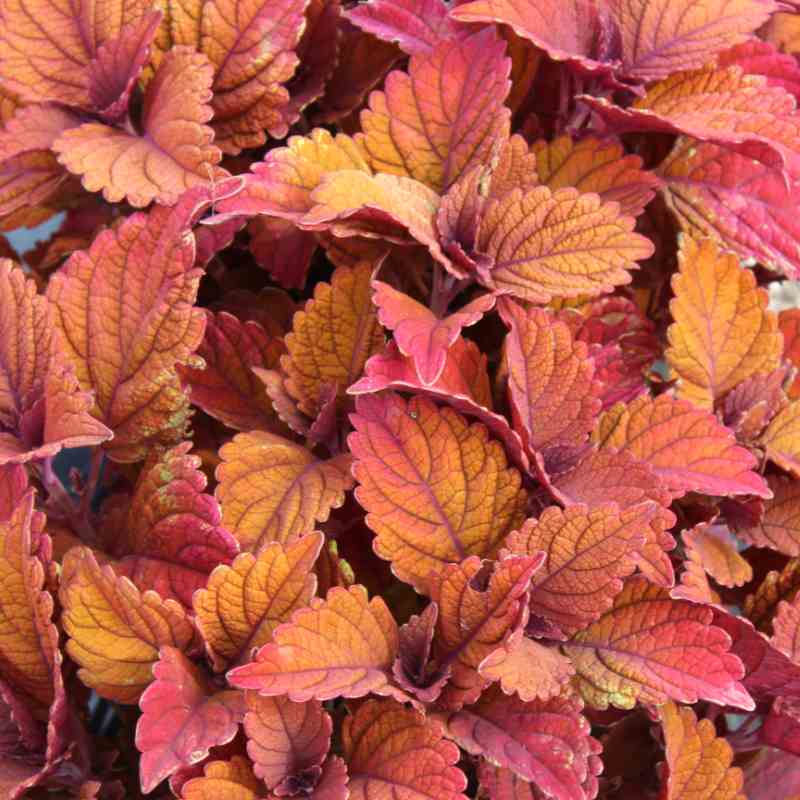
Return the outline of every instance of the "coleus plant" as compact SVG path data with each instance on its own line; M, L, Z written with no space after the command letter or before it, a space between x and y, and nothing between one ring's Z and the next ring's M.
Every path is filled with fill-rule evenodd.
M0 0L0 229L7 232L57 219L51 236L24 254L0 236L0 787L3 797L355 800L593 800L759 800L800 796L800 311L770 309L769 289L800 275L800 13L790 0L469 0L375 0L344 6L339 0L40 2Z

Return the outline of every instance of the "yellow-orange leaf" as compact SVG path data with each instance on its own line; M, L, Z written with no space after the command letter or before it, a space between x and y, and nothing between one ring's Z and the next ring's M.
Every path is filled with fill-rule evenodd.
M776 464L791 473L796 477L800 477L800 400L795 400L773 418L761 437L760 442L765 448L767 456Z
M724 527L701 524L688 531L683 532L682 537L688 551L694 551L697 560L708 574L712 576L717 583L729 587L741 586L750 581L753 575L752 566L739 553L736 548L736 543Z
M67 652L81 667L79 674L84 683L103 697L122 703L135 704L143 691L153 680L152 667L158 661L160 645L171 645L183 651L188 649L194 641L194 629L182 606L172 600L163 600L153 591L140 592L127 578L117 576L111 566L100 567L90 548L78 547L68 552L63 561L63 574L60 596L64 610L62 622L69 639L66 646Z
M738 384L760 372L770 372L779 366L782 346L776 315L767 309L768 293L757 286L753 271L742 267L734 254L722 251L712 239L698 241L683 235L679 253L679 272L671 279L675 297L669 305L674 321L667 332L670 345L666 352L667 361L678 382L678 395L703 408L709 408Z
M510 88L510 60L505 55L505 43L489 27L467 38L443 41L427 53L412 56L407 73L397 70L386 78L385 91L371 93L370 108L360 114L364 134L358 137L374 170L413 178L441 193L473 166L488 161L499 140L508 136L509 112L502 104Z
M45 574L44 566L35 553L37 546L32 540L32 535L40 535L43 518L33 510L33 492L29 491L18 503L8 519L0 522L0 678L30 703L31 710L39 719L47 719L49 706L53 702L56 683L60 678L61 656L58 646L58 633L51 620L53 609L53 598L44 588Z
M663 728L666 752L666 783L664 800L747 800L742 790L744 779L741 769L732 767L733 751L726 740L717 736L713 722L707 719L698 720L691 708L681 707L670 701L659 708L659 712Z
M331 509L342 505L345 493L352 484L349 455L344 454L327 461L320 461L306 448L266 432L255 431L239 434L219 450L222 461L217 470L218 485L216 495L223 509L223 523L236 537L242 549L255 552L269 542L286 543L313 530L315 523L327 520Z
M653 174L642 169L642 160L638 155L626 154L620 142L612 138L601 139L594 136L588 136L576 141L566 134L549 142L539 141L532 146L531 150L536 156L536 170L540 182L553 190L572 187L581 192L595 192L605 201L619 202L621 213L637 216L653 197L659 181Z
M182 389L174 365L187 363L202 339L205 320L202 310L193 308L201 273L194 265L195 243L189 227L199 202L190 191L175 209L156 207L149 214L135 213L113 230L105 230L96 237L88 250L76 252L50 280L47 295L55 311L54 317L67 358L74 365L81 388L95 391L94 415L113 430L115 437L107 446L111 457L122 462L142 459L152 443L171 445L183 439L189 415L188 400Z
M388 608L379 596L369 600L366 589L359 584L349 588L335 587L330 590L325 601L318 600L309 608L296 612L291 622L277 628L273 635L273 641L263 646L253 662L237 668L228 673L229 683L240 688L256 690L266 696L287 695L293 702L304 702L311 699L324 700L339 696L360 697L371 692L382 694L390 693L389 672L399 649L399 629Z
M320 412L323 389L336 387L340 401L344 399L347 388L360 377L367 359L381 348L384 342L384 336L371 300L371 277L373 265L364 261L352 268L340 267L335 271L330 284L322 282L317 284L313 298L307 302L304 310L295 315L292 331L286 338L287 355L281 358L281 365L287 377L285 384L287 390L298 402L298 408L313 419Z
M193 778L184 784L181 791L181 800L257 800L261 792L258 782L247 759L241 756L235 756L229 761L213 761L205 765L202 776Z
M260 647L270 640L273 632L279 624L289 621L293 612L310 604L317 582L312 569L324 540L321 533L312 533L287 546L274 542L264 547L257 557L250 553L240 553L231 566L221 565L210 576L207 587L195 593L193 601L198 627L212 656L219 667L249 660L251 650Z
M349 437L349 446L356 460L352 471L360 484L355 495L367 512L367 524L378 535L373 545L378 556L392 562L394 574L425 593L431 572L471 555L487 557L494 553L508 533L522 522L527 497L518 471L508 465L501 443L489 439L486 427L477 423L470 426L462 416L448 408L437 408L431 401L419 396L407 402L393 393L359 396L352 420L356 432Z

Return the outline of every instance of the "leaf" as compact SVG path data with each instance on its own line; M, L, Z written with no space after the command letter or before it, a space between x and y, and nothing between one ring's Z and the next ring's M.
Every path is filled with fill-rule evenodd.
M362 136L357 137L374 171L412 177L440 193L473 166L488 160L496 141L507 137L510 113L503 105L510 88L510 61L504 54L505 44L492 30L484 29L464 39L438 42L429 53L412 55L407 73L396 71L387 75L384 92L375 92L370 96L369 109L361 113ZM439 80L443 72L452 78L446 82Z
M312 699L325 700L337 697L360 697L370 693L385 694L390 692L388 674L398 650L398 629L390 611L379 596L369 601L364 587L357 584L348 589L335 587L328 591L326 600L313 603L311 607L295 612L291 621L274 630L272 641L261 648L253 662L228 672L229 683L240 688L255 690L265 696L285 695L294 702L304 702Z
M646 82L664 78L678 71L701 67L712 61L717 54L726 48L744 41L764 23L775 8L769 0L742 0L732 3L721 0L707 0L699 10L686 3L676 5L668 0L614 0L611 4L612 14L618 22L620 32L623 70L628 76Z
M205 336L196 353L205 361L205 369L197 369L187 366L179 366L178 371L184 382L189 385L191 402L210 415L237 430L270 429L275 425L275 414L261 382L252 371L253 367L275 369L285 349L280 337L269 335L256 320L241 321L231 314L222 311L217 313L206 312Z
M783 358L796 367L800 366L800 309L787 309L780 312L778 318L778 324L784 339ZM789 398L796 399L800 394L800 377L796 377L788 391Z
M509 531L522 522L526 497L518 471L508 466L500 444L490 440L484 426L471 425L449 408L440 409L423 397L415 397L407 403L394 393L359 397L351 420L355 430L347 440L354 458L353 473L359 484L355 496L367 513L366 522L375 533L374 550L380 557L392 562L393 573L426 594L431 571L471 555L492 556Z
M252 650L268 643L279 624L289 621L293 612L310 604L316 588L316 579L312 570L324 540L320 533L311 533L286 546L276 542L268 544L255 556L251 553L240 553L231 566L221 565L212 572L206 587L194 595L193 603L198 627L215 664L228 665L248 662Z
M738 536L748 543L757 547L767 547L791 557L800 556L800 481L784 477L770 475L767 479L769 487L773 494L773 498L765 502L763 518L752 524L736 525L735 529Z
M446 40L465 38L466 26L461 26L448 16L448 6L441 0L371 0L347 10L344 15L349 21L363 30L386 42L394 42L408 55L426 55L431 53Z
M717 737L713 722L709 719L699 720L691 709L668 702L659 709L664 735L666 755L665 775L666 785L665 800L746 800L742 790L744 779L741 769L731 766L734 754L732 748L724 738Z
M800 559L792 559L786 563L780 571L772 570L766 574L754 593L746 597L743 606L744 615L760 630L766 633L771 629L771 622L777 605L783 600L791 602L800 588Z
M455 765L459 758L458 747L443 740L440 725L415 711L404 708L392 700L369 700L358 708L356 713L345 718L342 729L343 750L349 773L350 800L367 800L372 797L390 796L399 800L465 800L466 778Z
M538 520L528 518L520 530L509 535L505 545L512 554L527 555L543 552L545 557L531 589L529 605L531 613L543 617L569 635L583 629L610 608L614 599L623 589L623 579L632 574L636 567L635 554L645 543L645 531L657 509L653 503L644 503L623 511L614 504L604 504L590 509L580 505L572 506L563 511L557 507L546 508Z
M677 497L691 491L721 496L748 494L768 497L770 493L765 481L752 470L756 462L749 452L737 446L731 433L708 412L694 407L687 401L662 395L654 399L643 396L626 405L618 404L604 414L595 433L595 439L602 448L617 448L650 465L667 488Z
M752 580L753 574L751 565L737 551L736 542L724 526L700 524L691 529L682 533L682 538L688 551L696 552L705 571L709 573L717 583L729 587L741 586Z
M670 590L670 596L674 599L685 600L695 603L710 605L720 604L721 600L718 594L711 587L707 573L703 565L701 553L697 549L687 548L686 555L683 564L683 571L680 577L680 583Z
M796 477L800 477L800 402L796 401L788 405L773 418L762 435L760 442L765 449L767 457L776 464Z
M298 407L309 417L315 417L321 408L320 401L322 389L327 385L337 385L340 403L344 399L346 389L359 377L368 358L380 349L384 342L384 337L370 299L370 282L373 265L361 261L355 268L339 267L335 271L330 284L321 282L316 285L313 298L307 302L303 310L295 315L292 331L286 338L287 355L281 357L281 366L287 376L285 384L288 391L298 402Z
M592 755L600 746L589 737L590 725L580 714L581 701L567 697L556 697L546 701L524 702L515 697L508 697L494 687L484 693L475 705L443 715L448 735L470 754L483 756L490 764L511 770L526 781L531 781L543 796L564 800L580 800L594 795L585 793L582 785L590 771L597 772Z
M487 679L498 682L503 692L508 695L517 694L521 700L526 702L538 699L546 701L563 693L566 685L574 674L574 669L569 661L554 647L548 647L522 635L515 644L512 639L504 648L497 649L484 659L479 668L479 673Z
M159 55L179 45L187 45L207 56L214 69L212 109L217 142L226 153L236 156L242 149L259 147L266 142L265 131L275 138L284 138L287 132L286 111L291 98L284 85L294 76L299 61L295 53L305 26L307 0L284 0L279 3L256 2L246 8L232 9L221 3L169 3L159 42Z
M440 702L453 709L475 701L488 681L478 672L482 662L495 651L506 644L515 631L525 623L525 610L531 578L542 562L542 554L510 556L490 566L473 555L458 564L449 565L430 577L431 600L440 608L433 644L433 655L439 671L452 670L450 681L445 687Z
M566 447L582 444L594 426L600 407L598 396L600 387L593 379L594 365L584 343L574 342L568 327L543 309L532 308L526 312L516 305L505 304L501 312L510 328L505 347L505 361L508 372L508 389L514 427L520 432L530 454L541 452L550 447Z
M744 257L753 257L770 268L791 276L800 275L800 260L797 256L800 229L796 217L789 212L800 196L796 182L785 178L782 159L763 144L751 143L734 147L696 141L687 137L682 137L677 140L672 152L658 168L658 173L665 183L664 197L683 229L694 237L711 236ZM749 202L740 202L744 196Z
M640 578L628 578L612 608L563 647L576 669L575 684L586 701L596 708L605 709L610 704L617 708L631 709L636 702L662 704L670 699L692 704L702 699L718 704L753 709L753 701L740 682L745 673L739 658L730 652L732 638L711 623L713 613L710 608L670 599L666 591Z
M60 674L62 657L58 646L58 631L52 621L53 599L45 587L45 566L37 556L38 542L44 520L41 514L34 511L34 493L29 491L22 496L6 520L0 521L0 633L0 678L14 687L14 691L26 704L33 715L40 720L48 720L48 710L55 700Z
M200 762L208 755L211 748L232 741L245 712L244 695L237 691L216 689L207 676L178 649L163 645L159 652L159 659L153 667L154 681L145 691L140 700L141 715L136 728L136 746L140 753L140 775L142 790L147 794L180 767Z
M326 231L339 238L358 236L404 245L419 244L425 246L436 261L457 276L463 276L442 251L434 224L440 201L439 195L418 181L402 176L380 173L373 176L358 170L343 170L327 174L312 194L314 207L300 219L298 224L307 230Z
M117 576L111 566L101 567L90 549L76 546L67 554L62 562L63 574L59 598L63 606L62 623L68 637L66 652L80 665L79 678L102 697L124 704L135 704L152 679L152 667L158 659L159 648L165 645L186 651L194 643L194 629L186 613L178 603L172 600L163 600L153 591L140 592L128 578Z
M776 612L772 621L773 635L771 639L771 644L787 656L796 664L800 659L800 608L796 601L790 602L782 600L778 603Z
M697 241L682 236L679 254L679 272L671 279L675 298L669 303L673 321L668 330L669 347L665 354L672 373L678 379L677 396L690 400L698 407L712 409L715 403L740 383L761 372L769 372L779 367L782 344L775 314L767 310L768 293L757 286L752 270L742 268L734 254L722 252L712 240Z
M372 357L365 366L365 375L349 388L348 393L354 395L369 394L387 389L407 391L446 403L461 413L474 418L486 425L488 431L502 442L510 462L519 469L527 471L530 465L520 437L512 428L505 417L491 411L491 398L486 367L486 356L481 353L473 342L459 338L449 350L443 372L436 384L428 387L424 386L419 379L411 359L402 356L393 341L389 342L384 352Z
M604 202L613 201L620 203L620 212L625 215L638 216L652 199L660 183L654 174L642 169L642 160L639 156L626 153L619 141L613 138L601 139L590 135L577 141L565 134L549 142L540 140L530 148L536 159L536 169L539 181L553 190L572 187L583 193L596 192Z
M188 404L175 371L175 364L186 364L202 339L205 319L201 310L193 308L201 272L194 268L195 246L188 227L206 198L190 191L175 209L155 208L148 214L134 213L113 230L105 230L96 236L89 250L74 253L50 280L47 293L67 358L73 363L82 389L95 391L94 415L114 431L114 439L106 448L112 458L122 462L142 460L151 444L171 445L183 440L189 414Z
M757 38L752 38L719 54L717 58L717 64L724 67L735 65L740 66L745 73L765 76L769 86L780 86L797 98L800 93L800 68L793 57L778 50L773 43ZM781 14L773 14L770 21L760 30L760 35L768 39L771 22Z
M283 219L296 221L313 208L312 192L318 187L326 174L346 170L359 170L371 175L371 170L359 145L345 134L332 135L325 129L315 128L308 137L292 136L287 141L287 146L270 150L262 162L253 163L242 191L235 196L216 205L221 215L238 214L267 214Z
M616 286L630 283L629 271L636 268L636 261L648 258L653 252L652 244L645 237L633 232L634 218L621 215L617 204L604 202L595 194L581 194L574 189L560 189L554 192L544 185L527 191L515 189L502 197L488 202L479 229L477 250L488 257L488 266L482 266L479 275L481 282L491 289L537 303L547 303L554 297L594 296L612 291Z
M349 473L350 457L346 454L321 462L308 449L280 437L259 431L238 434L220 449L221 463L217 469L217 497L223 508L223 522L236 537L242 549L255 552L270 542L286 543L313 530L315 523L327 520L331 509L341 506L352 481Z
M9 464L0 466L0 522L7 522L14 513L16 509L22 502L28 489L28 476L23 466Z
M0 72L8 89L31 102L53 101L75 106L88 106L88 69L101 45L119 36L124 24L134 22L151 9L149 3L138 0L125 0L114 7L114 13L103 13L96 0L82 0L75 4L49 3L43 7L30 0L7 0L2 9Z
M531 41L536 47L545 51L550 58L556 61L575 60L583 69L592 72L605 67L594 58L602 59L595 46L599 24L599 15L596 7L577 0L572 0L568 3L546 2L528 2L514 3L507 0L475 0L458 5L452 11L450 16L461 22L486 23L500 23L510 26L516 34Z
M193 778L184 784L181 794L182 800L258 800L258 783L246 758L236 755L229 761L216 761L208 762L204 767L203 776Z
M151 460L142 471L123 516L108 516L106 532L114 553L121 560L115 567L116 574L127 576L135 585L154 590L164 599L174 598L190 609L194 592L206 585L209 574L217 565L230 563L239 551L236 540L221 524L221 511L214 497L204 492L208 481L200 468L202 459L189 453L192 444L184 443Z
M131 94L149 57L151 45L162 18L161 11L151 11L130 24L123 26L118 37L108 40L97 49L97 54L88 65L88 93L90 106L106 121L112 123L127 114Z
M419 380L426 385L436 384L445 368L448 350L459 337L463 328L478 323L483 315L494 307L495 298L488 294L481 295L455 312L441 319L426 307L409 296L380 281L372 280L374 292L372 299L378 310L378 320L385 327L391 329L398 347L403 354L413 358Z
M247 226L250 237L249 248L254 258L260 267L268 272L275 282L287 289L302 289L305 285L311 260L317 248L317 241L314 234L298 228L291 222L280 218L270 217L254 217Z
M221 158L220 150L212 144L213 132L207 124L212 114L209 105L212 71L206 57L187 48L176 48L165 57L145 94L142 121L142 136L99 123L89 122L65 132L52 144L60 162L71 172L82 177L83 186L89 191L101 191L108 202L118 202L124 199L135 207L143 207L155 200L166 205L174 205L186 189L205 184L228 173L216 167Z
M699 140L727 144L761 143L782 157L786 165L795 159L793 151L800 129L800 122L796 119L794 98L779 87L768 87L765 76L745 75L739 67L717 68L713 64L699 70L675 73L653 86L628 109L618 108L605 99L581 95L580 99L619 133L637 130L652 132L685 134Z
M732 430L740 441L749 444L755 443L774 416L786 406L788 401L783 388L786 382L787 370L785 366L777 369L770 373L759 373L739 384L726 397L722 409L722 417L724 424Z
M321 774L321 766L330 746L332 720L318 700L295 704L283 697L264 697L251 692L246 694L247 712L243 723L248 740L248 753L255 765L255 774L265 782L269 790L282 789L289 786L293 778L298 778L305 773Z
M25 278L23 270L16 268L9 259L0 259L0 303L6 310L0 323L0 454L0 463L29 461L54 455L64 447L88 446L98 444L111 438L111 431L88 415L92 402L91 397L79 390L72 372L63 364L55 343L51 308L46 298L37 294L34 281Z

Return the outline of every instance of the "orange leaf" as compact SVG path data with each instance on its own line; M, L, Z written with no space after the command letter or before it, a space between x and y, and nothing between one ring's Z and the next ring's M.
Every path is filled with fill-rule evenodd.
M270 542L286 543L313 530L315 523L327 520L331 509L342 505L346 491L353 485L349 472L350 455L344 454L327 461L320 461L307 449L286 439L260 431L237 435L220 449L221 463L217 469L218 485L216 495L222 506L224 523L238 539L242 549L255 552Z
M574 341L568 327L543 309L532 308L526 312L515 304L506 303L501 311L510 327L505 349L505 361L508 372L508 388L515 429L520 432L531 456L550 447L566 447L582 444L594 426L600 407L600 386L594 379L594 362L588 355L586 343Z
M748 543L757 547L770 548L791 557L800 556L800 481L783 476L770 475L767 479L769 487L773 494L773 498L765 502L763 517L749 525L737 524L735 528L737 534Z
M286 338L287 355L281 358L281 365L287 377L285 383L286 389L297 400L300 410L313 419L320 411L322 389L327 386L336 386L340 402L344 400L346 390L361 374L367 359L381 348L384 342L384 336L371 300L371 276L374 265L361 261L355 268L339 267L334 273L330 284L321 282L316 285L313 298L306 303L304 310L295 315L292 331Z
M741 586L749 582L753 576L752 566L738 552L734 540L723 526L701 524L681 534L687 551L697 553L698 558L704 569L719 584L729 587Z
M441 726L417 712L403 707L391 700L370 700L359 707L355 714L344 719L342 731L344 758L348 765L350 800L369 800L380 797L391 797L400 800L465 800L466 778L455 765L459 758L458 747L442 738Z
M312 699L325 700L337 697L360 697L370 693L387 694L393 691L389 684L389 674L399 646L398 628L388 608L379 596L370 601L363 586L355 585L348 589L336 586L330 590L325 601L317 600L311 607L296 612L291 622L278 627L274 632L272 641L261 648L253 662L228 672L229 683L240 688L255 690L265 696L285 695L294 702L304 702Z
M691 491L723 496L747 494L769 497L770 493L765 481L751 469L756 465L755 458L746 450L736 445L733 435L708 412L694 407L691 403L664 394L654 399L649 396L643 396L626 405L619 403L603 415L594 436L602 448L614 448L628 452L634 457L649 464L668 489L677 497Z
M82 177L83 186L89 191L101 191L108 202L118 202L124 199L135 207L144 207L154 200L167 205L175 204L185 189L205 183L228 174L216 166L222 157L219 149L212 144L214 132L206 125L212 114L209 105L212 71L206 57L187 48L176 48L166 56L145 93L141 135L95 122L86 123L63 134L52 144L60 162L71 172Z
M588 136L576 141L566 134L549 142L541 141L534 144L531 149L537 160L536 165L539 181L553 190L572 187L583 193L590 192L597 193L603 201L619 202L621 214L637 216L652 199L660 182L654 174L642 169L642 160L639 156L625 153L623 146L614 138L599 139L593 136Z
M6 0L3 4L0 31L0 72L4 77L4 84L28 101L37 102L49 100L75 106L89 107L88 68L102 44L120 35L123 25L134 22L150 10L151 4L145 0L119 0L110 7L103 7L99 0L80 0L74 3L49 2L43 5L35 0Z
M645 542L645 532L656 510L654 503L642 503L622 512L615 504L603 504L590 509L579 504L563 510L557 507L546 508L538 520L528 519L521 529L512 533L506 541L506 547L514 554L531 555L543 552L545 557L530 592L530 610L570 635L584 628L611 607L614 597L622 591L624 579L636 569L636 554Z
M111 457L120 461L142 460L151 444L171 445L183 439L189 415L188 402L175 371L175 364L186 364L202 339L205 319L201 310L193 308L201 272L194 267L195 246L189 227L206 197L189 192L175 209L156 207L148 214L136 213L112 230L106 230L96 236L89 250L76 252L49 282L47 295L55 311L55 320L66 355L74 365L82 389L95 391L95 416L114 431L114 439L107 447Z
M526 702L536 699L547 700L562 694L566 685L574 674L574 669L570 661L555 648L546 646L522 635L516 643L511 642L504 648L497 649L484 659L479 666L479 674L492 681L499 681L502 691L507 695L516 694L522 700Z
M259 800L259 783L253 773L250 763L244 757L235 756L229 761L215 761L205 764L202 777L192 778L184 784L181 793L182 800Z
M666 754L666 763L663 776L666 782L664 800L747 800L742 790L744 779L741 769L731 766L734 754L732 749L726 740L717 736L713 722L708 719L698 720L691 708L680 707L671 701L659 708L664 735Z
M407 402L392 393L358 397L352 421L355 431L349 438L350 449L356 460L352 470L359 484L355 496L368 513L367 524L377 535L373 548L380 557L390 561L396 575L426 593L430 572L452 562L461 562L467 555L491 556L509 532L522 522L527 494L521 487L521 475L508 465L501 444L489 440L486 428L477 424L470 426L464 418L448 408L439 409L429 400L418 396Z
M794 401L777 414L771 421L762 435L759 443L765 448L767 457L780 467L791 473L796 477L800 477L800 401Z
M668 329L669 346L665 355L672 372L678 380L678 396L690 400L699 407L711 409L718 400L740 383L761 372L770 372L779 366L782 346L776 315L767 310L768 296L766 291L758 287L753 271L743 268L734 254L722 252L712 240L706 239L699 242L685 236L680 239L679 272L671 279L675 297L669 305L674 322Z
M429 53L412 55L407 72L396 71L387 75L384 91L371 93L369 108L361 113L362 136L356 137L366 152L370 165L375 171L414 178L441 193L471 168L488 160L498 142L508 137L510 112L503 104L510 88L510 60L505 55L505 42L490 29L486 28L465 39L439 42Z
M487 203L478 233L477 250L488 257L488 266L480 265L480 279L487 287L537 303L547 303L554 297L594 296L612 291L616 286L630 283L629 271L637 267L636 261L648 258L653 252L653 246L644 236L633 232L634 218L621 215L618 204L604 202L595 194L581 194L575 189L560 189L554 192L544 185L527 191L515 189L504 196Z
M222 2L209 3L193 1L168 3L158 43L157 60L177 45L188 45L206 55L214 68L212 108L217 141L226 153L236 155L244 148L257 148L266 142L265 130L274 138L283 138L287 134L286 114L290 96L284 85L295 73L298 61L295 51L306 23L305 13L308 0L282 0L278 2L256 2L244 8Z
M292 779L308 771L318 771L330 747L332 724L331 718L319 701L310 701L303 703L294 703L284 697L264 697L249 691L246 695L247 712L244 721L244 729L248 738L247 751L255 766L254 771L265 783L270 790L278 789L280 795L288 794Z
M800 559L796 558L787 562L781 571L773 570L768 572L754 593L746 597L743 606L744 615L760 630L765 632L770 631L775 610L781 601L792 602L800 589Z
M699 699L751 710L755 705L739 680L744 676L744 668L738 657L730 653L731 638L724 630L711 624L713 609L678 600L672 600L664 590L639 577L627 579L622 593L617 596L613 607L564 646L566 655L571 659L576 670L575 684L586 701L596 708L605 709L609 704L622 709L633 708L636 702L661 704L670 699L694 704Z
M800 663L800 606L795 597L795 601L791 603L784 601L779 602L772 623L774 633L771 640L773 646L784 653L795 663Z
M30 491L23 496L7 519L0 522L0 665L0 677L13 687L15 693L30 703L30 709L37 718L46 720L60 679L61 657L58 644L58 632L52 621L53 599L45 587L45 567L36 554L44 520L41 514L34 511L34 492Z
M266 644L279 624L289 621L293 612L310 604L316 588L316 578L312 571L324 539L319 532L302 537L288 547L276 542L266 545L256 557L251 553L240 553L231 566L221 565L211 574L206 588L198 591L193 600L197 624L212 658L218 668L248 661L252 650Z
M125 704L135 704L142 692L153 679L152 668L157 661L159 648L167 644L184 651L193 645L194 629L183 608L173 600L163 600L153 591L140 592L127 578L117 576L111 566L100 567L90 548L78 547L69 551L63 561L63 573L60 596L63 607L62 623L69 638L66 647L68 654L80 665L79 678L103 697Z
M533 575L542 562L542 553L531 556L510 556L496 563L493 569L474 555L457 564L450 564L430 577L431 597L439 609L433 645L433 653L439 671L452 670L450 681L445 687L440 701L453 709L475 701L488 681L478 670L482 662L495 651L507 644L510 638L526 619L527 592Z
M238 430L270 429L276 422L272 404L266 394L262 383L253 372L253 368L274 369L285 350L282 339L271 335L255 320L241 321L225 311L214 314L206 311L206 327L204 339L197 352L206 364L202 370L180 365L177 370L184 382L189 385L191 402L228 426Z
M800 368L800 309L787 309L780 312L778 319L779 327L783 336L783 357L796 368ZM800 376L797 376L787 393L793 399L800 397Z
M52 456L63 448L95 445L111 438L111 432L89 414L92 404L91 395L80 391L71 368L64 364L55 342L51 308L46 298L37 294L35 282L29 279L7 259L0 259L0 304L5 310L0 326L0 422L4 430L0 434L0 463L20 462Z

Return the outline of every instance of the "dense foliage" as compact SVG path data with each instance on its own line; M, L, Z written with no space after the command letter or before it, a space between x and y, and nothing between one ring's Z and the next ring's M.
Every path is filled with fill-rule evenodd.
M0 0L0 231L54 224L50 237L22 254L0 235L0 789L1 797L346 800L744 800L800 797L800 313L769 304L800 271L800 17L790 0L378 0L346 6L330 0Z

